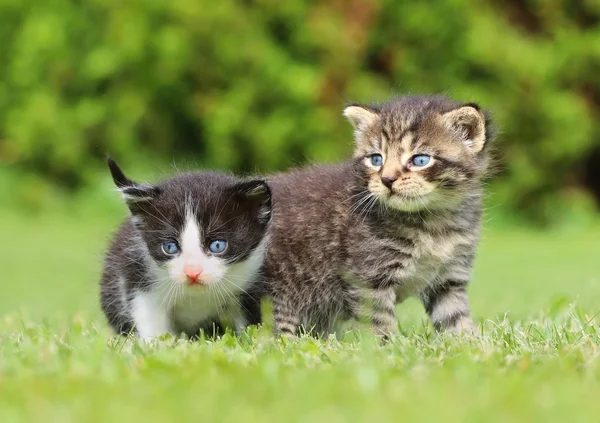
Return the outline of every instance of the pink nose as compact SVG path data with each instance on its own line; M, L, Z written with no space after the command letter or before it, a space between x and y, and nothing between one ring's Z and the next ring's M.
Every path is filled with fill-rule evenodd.
M200 267L196 266L187 266L184 268L184 272L189 279L193 282L197 282L198 278L201 274L202 273L202 269Z

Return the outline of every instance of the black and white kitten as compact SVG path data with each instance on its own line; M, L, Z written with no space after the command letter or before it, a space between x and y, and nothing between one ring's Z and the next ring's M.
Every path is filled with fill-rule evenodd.
M238 333L248 324L260 324L260 308L259 297L252 294L258 287L271 214L271 196L269 186L262 180L242 180L223 173L183 173L156 185L136 183L127 178L115 162L108 158L108 164L113 178L132 215L124 221L112 241L106 256L101 283L101 305L111 327L119 334L137 333L140 338L147 340L164 333L197 335L201 329L213 334L223 320L230 320Z

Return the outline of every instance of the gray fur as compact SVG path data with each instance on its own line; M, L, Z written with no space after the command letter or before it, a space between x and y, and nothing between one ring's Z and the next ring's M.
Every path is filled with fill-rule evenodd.
M274 302L275 333L293 336L300 329L324 336L334 331L338 322L358 317L361 304L366 302L375 333L385 337L397 331L395 305L410 296L419 296L436 327L458 332L472 327L466 291L478 241L482 208L483 182L488 168L488 143L492 136L490 118L475 105L466 105L466 116L483 119L480 126L444 118L464 106L442 97L403 97L378 106L353 106L346 113L355 128L356 147L353 159L340 164L309 167L273 176L268 181L273 193L274 217L265 270L269 290ZM381 183L382 173L392 174L399 184L412 183L419 188L436 186L426 207L418 202L427 197L406 197L402 187L391 194ZM434 165L418 172L402 164L403 144L411 151L426 151L435 156ZM378 172L365 165L371 153L386 150L386 162ZM485 128L485 144L479 152L475 150L469 136Z

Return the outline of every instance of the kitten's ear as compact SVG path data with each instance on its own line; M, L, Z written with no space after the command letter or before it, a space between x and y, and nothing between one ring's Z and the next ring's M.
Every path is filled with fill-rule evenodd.
M454 110L447 112L442 115L442 119L445 125L454 132L473 153L479 153L485 147L488 137L486 125L486 117L478 105L470 103L462 106Z
M234 188L236 194L239 201L250 209L254 213L258 216L259 220L266 224L270 219L272 207L271 191L266 181L259 179L239 183Z
M132 205L150 201L160 193L160 189L154 185L146 184L139 184L126 177L124 173L113 159L107 157L107 163L115 184L121 193L132 212L138 208Z
M349 121L353 127L357 136L362 133L379 119L379 111L372 107L356 104L352 104L344 108L343 114Z

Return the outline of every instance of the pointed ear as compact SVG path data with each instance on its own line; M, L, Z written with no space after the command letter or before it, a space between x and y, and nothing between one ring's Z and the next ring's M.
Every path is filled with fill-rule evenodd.
M343 114L349 121L352 125L355 131L355 136L363 132L372 125L379 119L378 111L374 108L367 106L356 104L352 104L344 108Z
M271 191L266 181L258 179L239 183L234 188L235 192L240 203L249 208L252 212L258 216L259 221L266 223L270 220L272 208Z
M140 211L139 204L150 201L160 193L160 189L154 185L146 184L139 184L126 177L124 173L113 159L107 157L107 163L115 184L132 212L133 213Z
M112 158L108 157L106 161L114 181L115 185L120 188L137 185L133 181L126 177L123 172L118 165Z
M483 150L486 144L488 135L486 132L486 117L477 104L467 104L449 112L443 113L442 118L445 125L456 134L473 153L478 153Z

